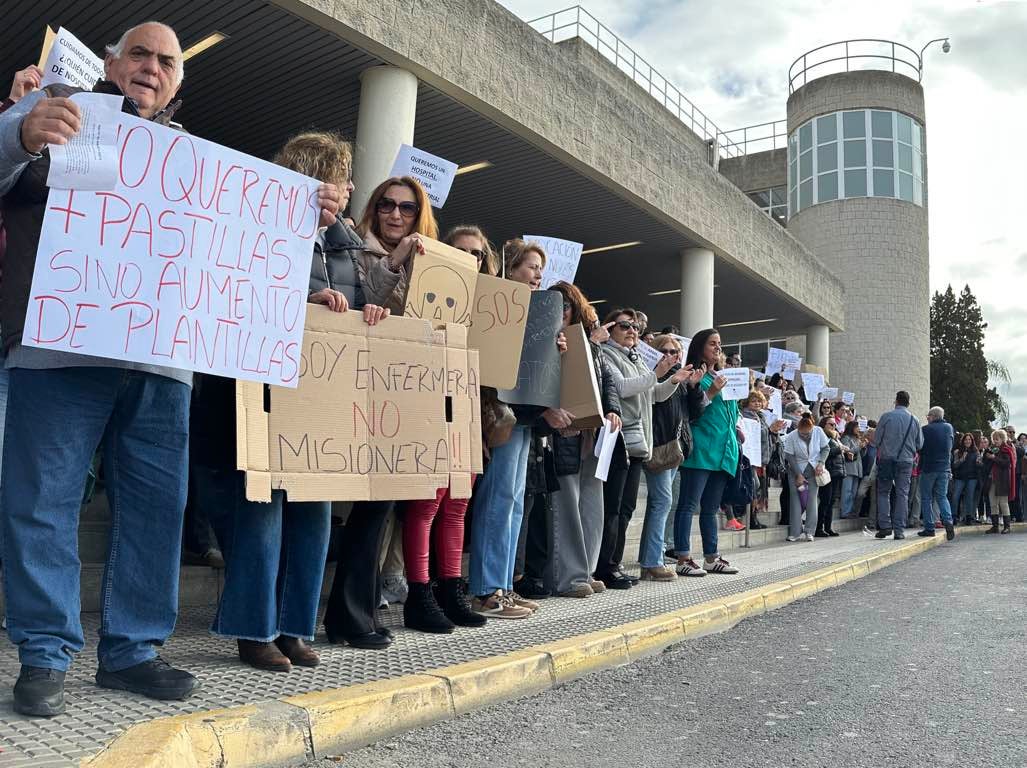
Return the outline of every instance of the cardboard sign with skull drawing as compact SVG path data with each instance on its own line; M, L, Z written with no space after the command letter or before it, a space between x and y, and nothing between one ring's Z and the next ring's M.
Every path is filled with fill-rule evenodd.
M477 277L477 263L473 255L428 238L422 238L426 253L417 255L414 259L404 312L406 316L427 320L435 327L443 323L469 325Z

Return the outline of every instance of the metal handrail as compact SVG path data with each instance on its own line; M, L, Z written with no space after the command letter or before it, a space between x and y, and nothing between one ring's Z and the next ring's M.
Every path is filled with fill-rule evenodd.
M751 153L787 147L787 120L778 120L725 131L720 133L718 141L719 146L729 157L745 155Z
M629 77L695 133L707 141L717 143L723 133L711 119L631 47L579 4L553 13L525 22L553 43L560 42L577 37L589 44Z
M835 71L809 76L813 71L838 62L845 62L844 70L839 66L830 69L848 72L853 70L850 62L857 60L871 60L889 62L890 66L881 66L859 67L858 69L874 69L894 72L908 76L920 83L922 72L922 59L919 53L907 45L888 40L864 38L841 41L820 46L809 51L798 57L789 68L789 93L794 92L797 80L802 79L800 87L805 85L811 80L829 74L835 74ZM858 44L870 44L887 47L884 52L852 53L849 47ZM811 63L810 57L821 52L827 52L830 48L830 53L815 57Z

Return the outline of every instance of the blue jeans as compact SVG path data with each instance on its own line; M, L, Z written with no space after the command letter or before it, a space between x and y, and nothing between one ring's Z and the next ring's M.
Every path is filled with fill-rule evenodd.
M499 590L512 590L513 574L520 528L523 515L527 464L531 437L531 428L516 425L509 440L502 445L491 449L491 459L477 487L472 519L469 571L469 587L473 595L487 595Z
M976 513L975 503L976 499L976 491L977 481L975 477L971 479L955 479L953 496L952 500L953 512L956 518L962 520L970 520L974 518ZM966 501L965 510L963 509L962 502L965 495Z
M854 510L854 506L857 493L861 480L861 477L846 475L843 480L841 502L841 519L858 516L858 511Z
M729 478L727 472L698 469L681 468L681 486L675 518L674 536L676 553L680 557L687 557L690 552L692 518L698 511L701 536L704 556L712 558L718 554L718 523L717 514L721 505L724 489Z
M942 522L948 524L953 522L951 508L947 493L950 475L948 471L922 473L920 477L920 515L924 530L934 530L934 505L937 505Z
M80 562L78 556L78 522L84 482L96 447L102 442L105 478L111 516L110 541L102 585L99 661L102 669L119 671L151 659L173 630L177 616L181 535L187 476L189 386L158 375L116 368L82 367L46 370L11 369L0 500L9 637L18 646L21 664L67 671L84 642L80 618Z
M330 502L288 502L283 491L274 490L270 504L246 500L243 473L231 470L214 470L194 465L192 469L199 501L210 511L211 522L222 545L226 564L224 588L211 628L213 634L268 643L282 634L313 641L330 534L331 515Z
M647 490L647 501L639 551L639 563L644 568L662 567L664 555L664 530L672 499L672 484L677 468L655 472L645 471Z

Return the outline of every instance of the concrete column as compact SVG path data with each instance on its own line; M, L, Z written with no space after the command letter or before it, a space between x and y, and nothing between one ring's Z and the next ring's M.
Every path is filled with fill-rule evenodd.
M700 330L713 327L714 295L714 255L712 251L705 248L696 247L684 249L681 254L682 271L681 288L680 328L682 335L690 337Z
M806 363L823 368L829 370L830 330L827 325L812 325L807 328L806 339Z
M361 72L361 88L353 166L353 180L355 188L350 205L351 216L358 222L373 189L388 177L400 146L413 143L418 83L416 76L405 70L391 66L375 66Z

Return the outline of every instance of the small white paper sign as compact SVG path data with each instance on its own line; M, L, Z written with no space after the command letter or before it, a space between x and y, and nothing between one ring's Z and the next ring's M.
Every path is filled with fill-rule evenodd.
M771 394L769 400L769 409L777 420L782 418L782 391L775 389Z
M427 193L433 207L442 208L449 194L458 169L458 165L442 158L417 149L404 143L400 148L393 166L390 176L410 176L418 180Z
M546 265L543 271L541 289L546 289L558 282L562 281L573 284L583 249L583 244L557 238L535 235L523 235L523 241L537 243L546 252Z
M750 463L753 467L762 466L761 428L758 420L747 418L743 418L738 422L745 438L741 447L743 454L749 459Z
M56 84L65 84L91 90L99 79L104 78L104 69L103 60L95 55L92 51L62 26L58 31L44 65L41 87Z
M663 354L651 346L644 342L639 341L636 345L635 350L650 369L654 369L662 358Z
M682 347L682 353L681 358L683 364L684 361L691 343L691 338L685 337L675 334L669 334L674 338L678 340Z
M750 391L749 386L750 372L748 367L741 368L740 367L723 369L716 373L727 378L728 382L721 391L722 398L725 400L741 400L747 398Z
M617 432L611 429L611 425L610 421L604 418L604 424L602 429L597 432L598 436L595 448L595 454L598 459L597 467L594 476L604 482L607 481L608 473L614 449L617 443Z
M46 185L52 189L109 190L114 188L118 174L117 133L123 100L123 96L95 93L78 93L71 96L71 100L79 106L81 113L80 131L65 144L53 144L49 146L51 160Z
M858 427L861 432L866 432L868 428L868 419L864 418L859 418L857 421Z
M842 402L848 405L853 405L855 400L855 392L842 392Z
M833 400L838 398L839 394L838 388L834 387L824 387L821 391L821 398L825 400Z
M808 373L804 372L801 375L805 397L807 402L815 402L823 391L825 382L823 374L815 373Z

